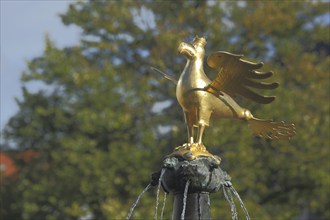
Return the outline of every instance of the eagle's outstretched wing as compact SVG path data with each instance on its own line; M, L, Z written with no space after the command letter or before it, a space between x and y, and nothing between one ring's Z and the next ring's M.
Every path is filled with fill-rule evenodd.
M212 68L216 69L219 71L216 79L211 82L207 88L209 90L212 92L211 90L222 91L233 97L239 95L252 100L259 103L267 104L275 100L275 96L263 96L250 89L274 89L278 87L278 83L268 83L256 81L262 79L266 79L272 76L274 74L271 72L258 72L257 69L260 69L263 65L263 63L255 63L251 62L241 59L244 55L237 55L222 51L218 51L210 55L207 60L207 64Z

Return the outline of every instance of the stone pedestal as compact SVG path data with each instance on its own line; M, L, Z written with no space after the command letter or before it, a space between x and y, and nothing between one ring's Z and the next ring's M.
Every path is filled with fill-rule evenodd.
M163 163L163 174L161 183L165 191L171 193L174 197L173 215L173 220L181 219L181 217L184 205L184 192L187 181L189 180L189 187L187 190L185 208L185 219L193 220L210 219L210 203L209 194L218 191L222 185L230 184L230 178L227 173L221 170L217 158L209 157L198 157L193 160L188 160L177 157L167 157ZM154 180L161 175L159 171L158 175L154 175L153 179L155 183L158 181Z

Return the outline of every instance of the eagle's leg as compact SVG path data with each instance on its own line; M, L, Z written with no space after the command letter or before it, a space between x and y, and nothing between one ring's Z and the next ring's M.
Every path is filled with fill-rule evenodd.
M204 124L199 124L198 131L197 140L197 142L200 146L202 143L202 139L203 135L206 125Z
M187 125L188 135L188 142L189 144L193 144L194 142L194 131L193 126L191 126Z
M198 108L198 128L197 141L198 145L203 145L202 143L202 139L205 128L209 126L209 122L212 112L211 110L202 106Z
M194 142L194 122L192 116L193 115L188 112L184 112L185 119L187 127L188 137L188 144L193 144Z

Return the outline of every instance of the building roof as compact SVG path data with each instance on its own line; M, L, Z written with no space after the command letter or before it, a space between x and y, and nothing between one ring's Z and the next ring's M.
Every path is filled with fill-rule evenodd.
M5 177L11 176L16 173L17 173L17 168L13 160L8 154L4 152L0 152L0 168L1 174Z

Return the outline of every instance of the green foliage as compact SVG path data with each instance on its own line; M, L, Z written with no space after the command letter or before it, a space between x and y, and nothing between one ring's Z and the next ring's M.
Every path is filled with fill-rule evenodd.
M222 50L245 54L247 59L266 61L265 69L273 69L276 73L274 78L282 84L276 92L277 100L270 105L260 106L242 100L240 104L251 109L256 116L295 122L298 135L289 142L271 142L253 138L245 124L226 120L214 122L211 129L206 130L205 142L210 151L223 157L222 168L232 176L233 182L246 204L253 219L298 219L305 215L309 218L329 219L329 180L329 14L329 3L297 1L293 2L257 1L224 2L220 1L182 1L179 5L169 1L156 2L114 1L80 1L71 4L67 12L61 16L64 24L79 26L83 31L79 45L66 48L58 48L46 37L44 54L30 61L21 79L25 83L38 81L48 85L47 89L34 93L23 87L23 97L18 103L20 110L9 122L4 132L6 140L20 150L33 149L41 154L31 162L21 164L18 182L2 185L1 196L3 202L9 197L16 197L11 206L1 206L1 214L8 219L18 215L24 219L74 219L91 214L96 219L123 219L132 203L149 181L151 173L159 169L164 155L187 140L181 111L175 99L175 89L173 85L150 71L149 66L156 66L177 77L184 66L184 59L176 54L177 45L182 40L191 40L196 34L208 37L207 52ZM134 214L135 219L153 218L155 199L155 190L147 193L140 202ZM230 219L230 209L220 192L212 195L212 219ZM171 201L167 201L166 218L171 215ZM171 103L162 109L155 109L155 104ZM208 69L211 78L214 73Z

